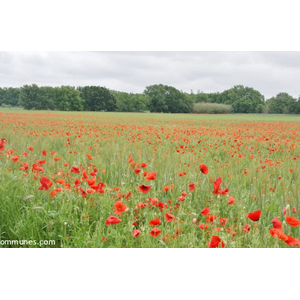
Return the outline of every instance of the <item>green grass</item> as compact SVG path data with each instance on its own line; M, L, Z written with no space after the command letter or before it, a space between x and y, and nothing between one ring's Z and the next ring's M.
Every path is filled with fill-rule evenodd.
M0 154L0 200L0 228L1 240L55 240L55 247L127 247L131 248L142 247L204 247L213 235L219 236L228 247L292 247L280 240L272 237L269 232L272 227L272 220L276 215L283 223L284 233L299 239L299 227L294 228L286 224L282 209L288 205L297 211L291 215L299 219L299 175L300 117L288 115L237 114L225 115L164 114L142 113L126 113L27 111L16 109L0 109L0 138L8 139L4 149ZM96 181L106 184L105 193L87 194L85 199L73 186L75 181L84 175L70 172L72 166L82 167L91 179L93 169L97 168ZM119 217L123 222L106 227L105 222L108 217L114 215L114 204L120 198L129 209ZM210 214L218 217L206 231L200 229L195 222L206 225L206 217L200 213L205 206L210 207ZM137 210L137 202L146 203L149 197L157 199L170 207L162 210L152 205ZM222 176L223 182L221 187L230 189L228 195L213 195L213 181ZM151 228L150 219L161 218L161 234L156 238L149 235ZM71 185L70 192L66 189L52 198L49 192L63 186L56 181L60 178ZM44 171L35 175L30 168L38 159L45 160ZM41 176L46 176L54 183L48 191L39 190ZM247 213L261 209L262 215L259 221L254 222L247 218ZM146 181L142 175L144 170L157 172L156 180ZM150 184L152 188L148 194L143 194L135 189L142 184ZM167 211L176 217L176 222L166 222L164 215ZM199 164L206 164L210 170L207 175L201 174ZM148 166L136 175L134 170L140 162ZM245 235L242 229L245 224L251 224L251 231ZM230 195L236 199L236 204L228 205L227 200ZM132 235L133 228L143 232L135 239ZM184 190L188 194L183 202L177 200ZM27 171L19 169L24 161L30 166ZM189 192L188 183L196 183L195 191ZM173 191L164 192L162 187L174 185ZM130 154L136 165L131 169L128 160ZM82 189L87 190L89 186L86 180L82 180ZM226 225L220 223L220 217L228 219ZM14 155L20 155L18 162L11 161ZM129 191L133 194L126 200L125 196ZM42 149L47 150L47 156L42 155ZM28 194L35 196L23 201ZM61 157L58 162L53 161L56 156ZM92 160L87 159L86 154L92 155ZM30 145L35 151L28 151ZM131 225L138 220L138 226ZM40 247L35 244L27 247ZM57 151L52 156L50 151ZM179 176L184 171L187 175ZM23 155L24 150L29 156ZM8 150L14 150L9 155Z

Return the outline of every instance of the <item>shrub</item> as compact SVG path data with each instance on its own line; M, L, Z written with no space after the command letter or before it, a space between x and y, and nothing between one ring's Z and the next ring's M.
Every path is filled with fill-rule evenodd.
M214 103L195 103L193 109L193 113L212 114L225 114L230 113L232 109L231 105L220 104Z

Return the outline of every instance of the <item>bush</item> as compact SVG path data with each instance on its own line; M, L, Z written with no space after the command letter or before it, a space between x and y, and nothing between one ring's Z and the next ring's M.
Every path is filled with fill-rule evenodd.
M225 114L230 113L232 109L231 105L220 104L214 103L195 103L193 109L193 113L212 114Z

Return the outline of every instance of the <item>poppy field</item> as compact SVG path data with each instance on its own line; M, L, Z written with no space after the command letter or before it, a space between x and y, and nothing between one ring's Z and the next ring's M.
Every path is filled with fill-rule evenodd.
M0 240L50 240L56 243L42 247L71 248L221 248L300 248L300 186L299 182L300 140L300 118L291 116L237 115L188 115L180 114L43 112L13 111L2 109L0 115ZM40 247L35 244L28 247Z

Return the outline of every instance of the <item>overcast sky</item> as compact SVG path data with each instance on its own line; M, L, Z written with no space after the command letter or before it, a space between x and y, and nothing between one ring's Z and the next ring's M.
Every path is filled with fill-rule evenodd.
M170 52L165 51L141 52L135 51L97 52L8 52L0 51L0 87L19 87L23 85L35 83L40 86L54 86L69 85L76 86L97 85L120 91L138 93L142 93L146 86L154 84L165 84L189 93L192 89L195 93L199 90L205 92L221 92L236 85L242 85L252 87L260 92L267 98L274 96L280 92L286 92L297 98L300 94L300 52L289 51L285 52L278 51L270 52L235 52L229 51L211 52L205 51L191 52L178 51Z

